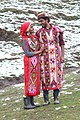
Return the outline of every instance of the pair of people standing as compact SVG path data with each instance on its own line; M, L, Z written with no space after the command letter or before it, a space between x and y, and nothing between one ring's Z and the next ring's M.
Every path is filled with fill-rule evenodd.
M22 39L23 49L25 54L24 59L24 82L25 86L24 90L25 90L24 104L24 108L26 109L31 108L35 108L36 106L34 103L33 96L39 95L40 93L40 82L42 83L42 87L44 100L44 105L46 105L50 104L49 97L49 90L53 90L54 104L59 104L58 95L62 86L62 76L63 72L61 70L61 63L64 62L64 46L63 33L60 28L57 27L50 24L50 20L49 16L44 13L40 13L37 15L39 23L42 27L36 33L36 35L32 35L33 33L34 32L30 33L31 26L27 24L28 22L25 23L21 26L20 33L22 35Z

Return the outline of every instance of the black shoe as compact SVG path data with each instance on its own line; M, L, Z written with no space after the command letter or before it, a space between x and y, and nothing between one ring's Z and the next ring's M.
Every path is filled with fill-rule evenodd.
M30 105L28 106L29 105L25 106L24 105L24 109L34 109L36 107L31 105L30 107Z
M54 103L55 104L60 104L59 100L55 100Z
M24 97L24 109L34 109L35 107L35 106L31 104L31 102L30 97L26 96L28 97Z
M44 102L43 106L46 106L50 104L50 102L48 101L46 102Z
M30 97L31 103L31 105L36 107L40 107L40 105L36 103L34 103L34 97L32 96Z

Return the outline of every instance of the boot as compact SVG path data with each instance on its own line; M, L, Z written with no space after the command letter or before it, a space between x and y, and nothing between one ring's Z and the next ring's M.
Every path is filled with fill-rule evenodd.
M41 105L37 105L35 102L34 104L34 97L32 96L30 97L32 106L39 107Z
M54 90L53 97L54 95L54 104L59 104L60 103L58 99L59 91L60 93L59 89L55 89L57 90Z
M43 91L44 104L43 106L49 105L50 104L48 94L48 90L47 90Z
M24 97L24 109L32 109L36 107L34 106L32 106L31 102L30 97L26 96L28 97Z

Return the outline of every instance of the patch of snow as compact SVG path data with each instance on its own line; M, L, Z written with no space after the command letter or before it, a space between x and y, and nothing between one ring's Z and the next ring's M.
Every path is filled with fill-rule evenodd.
M60 107L56 108L54 109L57 110L61 109L61 107Z

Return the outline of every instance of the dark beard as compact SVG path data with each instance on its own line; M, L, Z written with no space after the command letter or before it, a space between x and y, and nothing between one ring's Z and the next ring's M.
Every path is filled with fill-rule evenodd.
M42 26L42 28L46 28L46 26Z
M46 28L46 26L42 26L42 28Z
M46 23L43 27L42 25L42 28L46 28L47 27Z

